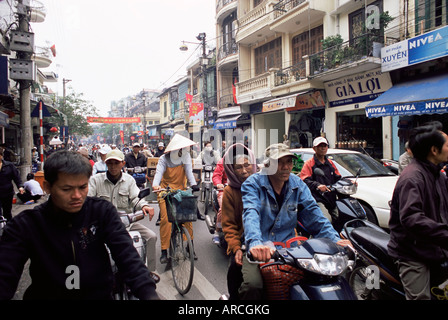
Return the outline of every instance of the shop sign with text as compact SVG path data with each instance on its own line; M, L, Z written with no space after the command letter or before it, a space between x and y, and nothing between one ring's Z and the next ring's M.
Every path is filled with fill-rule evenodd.
M324 83L326 93L329 101L330 107L334 107L351 104L355 104L373 100L393 86L390 78L389 73L384 73L379 69L330 81Z

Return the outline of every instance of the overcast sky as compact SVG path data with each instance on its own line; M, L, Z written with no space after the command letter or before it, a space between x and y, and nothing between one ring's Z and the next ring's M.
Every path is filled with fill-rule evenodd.
M51 66L42 70L55 72L59 77L58 84L45 83L62 97L62 78L71 80L66 86L68 93L71 87L77 93L83 93L85 99L91 101L103 117L110 108L110 102L138 93L143 89L156 89L160 90L173 84L181 75L185 75L187 65L197 58L201 51L196 44L188 44L189 50L185 52L178 50L183 41L199 43L195 36L206 31L209 48L216 46L215 10L215 0L38 0L45 4L47 12L46 20L42 23L31 23L32 30L35 34L35 45L40 46L56 45L56 55Z

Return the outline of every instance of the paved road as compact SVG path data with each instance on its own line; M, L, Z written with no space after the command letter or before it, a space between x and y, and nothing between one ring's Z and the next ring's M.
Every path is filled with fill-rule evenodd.
M160 253L160 246L159 227L155 224L158 214L158 204L153 204L155 211L155 217L151 222L146 218L142 223L157 233L159 239L156 246L157 266L156 273L160 275L161 280L157 286L157 291L162 298L168 300L217 300L222 294L227 292L226 276L228 259L223 250L214 245L211 240L211 234L209 233L204 221L199 220L193 223L195 249L198 259L195 263L195 267L193 283L191 290L183 296L179 294L175 288L172 278L171 269L167 269L167 265L163 265L159 263ZM13 300L20 300L30 283L28 268L29 263L27 263L16 293ZM17 214L23 210L34 207L35 205L29 205L15 204L13 207L13 215Z

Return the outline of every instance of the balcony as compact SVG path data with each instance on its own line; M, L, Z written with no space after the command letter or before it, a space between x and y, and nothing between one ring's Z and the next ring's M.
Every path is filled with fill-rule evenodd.
M309 77L323 81L328 81L351 74L361 73L370 70L375 69L381 66L381 49L384 45L384 37L379 36L369 33L364 34L364 35L331 47L309 56ZM397 41L389 37L387 43L390 44Z
M231 11L236 10L237 6L237 0L218 0L216 3L216 19L218 23L222 21Z
M239 28L238 32L236 36L236 40L238 44L249 45L273 36L275 32L271 30L269 26L272 21L273 17L272 11L274 5L272 0L265 0L260 4L243 16L238 19Z
M306 28L310 25L312 25L316 22L322 23L321 22L326 13L327 8L318 6L322 5L322 1L306 0L282 0L273 6L274 11L273 20L270 27L274 32L295 33L299 29Z
M34 55L33 56L32 60L34 60L36 64L37 68L46 68L50 66L52 62L52 54L49 48L45 47L40 47L36 46Z
M31 0L30 4L31 14L30 22L40 23L45 21L47 11L43 3L39 1L35 0Z
M271 73L270 71L250 79L240 82L236 84L237 90L237 99L239 104L249 103L266 100L266 98L271 96L271 90L272 86Z
M238 59L238 46L235 40L233 38L232 41L224 44L220 47L217 54L218 64L221 64L226 63L227 60L231 60Z

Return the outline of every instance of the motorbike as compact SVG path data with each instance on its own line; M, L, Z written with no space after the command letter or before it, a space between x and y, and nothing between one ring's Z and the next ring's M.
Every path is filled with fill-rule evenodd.
M349 239L357 253L357 259L354 270L348 276L350 285L353 289L359 300L379 300L383 299L392 300L406 300L405 293L399 276L398 269L393 260L388 254L387 247L390 237L389 233L373 223L365 220L356 219L346 223L341 233L341 237ZM433 299L448 299L448 281L446 278L448 265L442 265L436 270L431 270L431 291Z
M204 205L204 210L205 222L210 234L214 234L217 228L216 224L217 222L217 217L220 207L218 200L218 194L220 190L215 186L213 186L212 177L216 166L208 165L203 165L203 175L200 200ZM221 229L219 232L219 242L218 246L226 250L227 248L227 243L224 238L224 234Z
M139 231L133 231L129 230L132 223L142 220L145 216L142 210L135 211L138 201L133 209L133 213L128 213L120 211L118 212L121 220L123 224L126 228L128 230L129 234L133 241L134 246L142 260L146 264L146 245L144 240L141 235ZM108 248L112 268L114 276L114 288L113 295L115 300L136 300L137 298L133 295L131 291L127 286L116 265ZM140 191L138 197L139 201L144 198L150 194L150 188L145 188Z
M354 266L354 253L347 247L340 246L328 239L322 238L308 239L304 237L296 237L289 240L284 244L278 243L270 243L276 247L271 261L260 265L260 269L263 279L264 292L267 299L300 300L356 300L356 296L343 275ZM249 261L254 261L249 251L247 255Z
M331 186L327 186L330 192L335 192L337 196L336 204L338 211L338 217L333 217L332 222L333 226L338 233L342 231L345 224L347 222L354 219L360 219L367 220L367 216L365 211L361 204L354 198L350 196L355 194L357 190L357 186L356 181L361 171L358 171L354 182L347 178L343 178L338 181ZM314 169L314 173L321 176L325 175L323 171L319 168Z
M137 185L140 189L144 189L146 185L146 167L137 166L133 168L127 168L127 170L132 176L136 181Z

